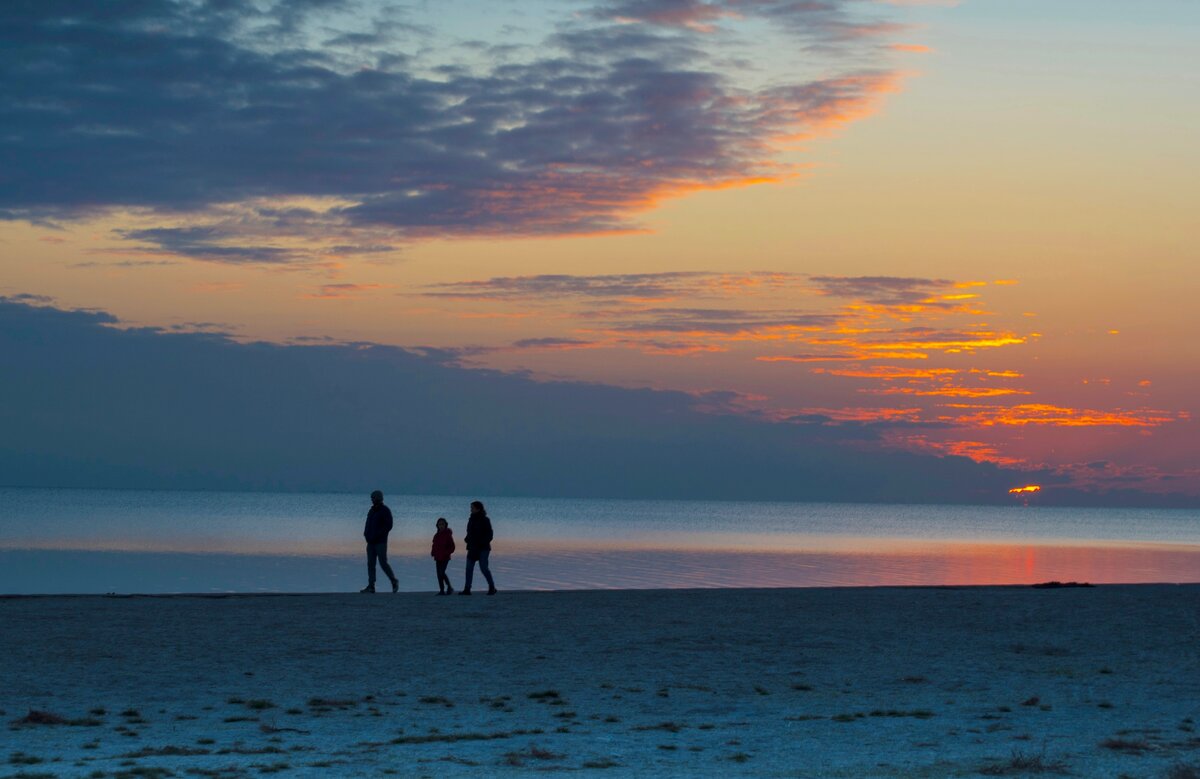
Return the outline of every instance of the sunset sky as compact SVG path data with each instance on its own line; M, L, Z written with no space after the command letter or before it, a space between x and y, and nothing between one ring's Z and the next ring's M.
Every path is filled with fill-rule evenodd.
M302 349L398 346L429 364L521 387L654 389L687 401L683 427L708 417L746 419L741 438L803 428L826 445L870 456L921 456L933 481L970 461L1001 466L995 489L1034 482L1080 494L1200 504L1200 455L1194 421L1200 409L1200 244L1195 229L1200 183L1200 5L1191 0L819 0L449 0L395 4L353 0L91 3L33 0L0 6L0 286L9 344L38 342L41 327L113 330L179 347L177 365L204 344L229 351L260 341ZM32 441L55 436L31 422L83 401L29 389L54 384L49 372L3 403ZM30 481L74 483L67 456L51 446ZM87 385L131 370L102 352ZM155 482L113 470L84 480L93 485ZM470 403L515 420L506 399L484 393ZM27 355L11 347L4 374L34 373ZM105 397L86 396L90 414L108 414ZM28 444L7 443L0 454L15 461ZM520 489L559 494L534 479Z

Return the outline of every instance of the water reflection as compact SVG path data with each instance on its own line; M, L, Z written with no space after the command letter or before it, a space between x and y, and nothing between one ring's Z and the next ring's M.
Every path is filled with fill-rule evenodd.
M1145 545L1136 547L941 543L876 551L759 552L725 551L618 550L577 547L510 553L501 548L493 554L492 567L502 590L661 588L1028 584L1052 580L1104 583L1200 582L1200 546ZM359 555L287 556L94 551L0 550L0 593L206 592L323 592L356 590L366 577ZM436 591L433 565L427 554L392 554L392 562L404 591ZM452 583L461 586L463 561L455 558L450 569Z
M1047 508L492 498L485 496L498 535L492 563L502 589L1024 584L1057 579L1102 582L1200 582L1200 512L1180 510ZM0 593L79 592L354 591L366 583L361 533L367 495L17 489L0 487ZM397 520L388 550L405 590L436 590L429 545L435 517L446 515L460 540L470 496L396 496L387 496ZM462 554L451 565L452 581L462 584Z

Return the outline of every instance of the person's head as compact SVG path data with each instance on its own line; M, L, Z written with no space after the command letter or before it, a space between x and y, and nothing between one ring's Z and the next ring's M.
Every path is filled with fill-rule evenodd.
M371 493L370 498L373 504L381 504L383 501L383 494L380 490L376 490Z
M436 527L439 531L444 530L448 527L448 521L443 517L439 517L436 521Z
M486 512L485 508L483 503L479 501L474 501L470 504L471 514L485 514Z

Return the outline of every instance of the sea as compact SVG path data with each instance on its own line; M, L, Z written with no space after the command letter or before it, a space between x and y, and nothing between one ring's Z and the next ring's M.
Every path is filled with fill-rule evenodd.
M462 541L471 500L485 501L495 531L490 567L500 591L653 588L1025 585L1045 582L1134 583L1200 582L1200 510L1055 508L1032 505L991 506L579 499L393 494L385 498L396 519L388 554L403 591L437 591L430 545L437 517L446 517L460 546L449 569L454 587L462 586L466 556ZM367 494L214 492L0 488L0 594L114 593L355 592L367 582L362 526L370 503Z

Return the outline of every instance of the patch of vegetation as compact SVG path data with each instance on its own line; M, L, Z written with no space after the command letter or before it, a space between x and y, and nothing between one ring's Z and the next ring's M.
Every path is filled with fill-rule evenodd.
M42 758L19 751L11 754L7 762L12 765L35 765L44 762Z
M905 710L898 710L890 709L888 710L873 710L869 712L869 716L874 717L888 717L899 718L908 717L920 719L927 719L934 716L933 712L925 709Z
M676 723L672 721L666 721L653 725L647 725L635 726L632 730L639 731L664 731L674 733L680 732L685 726Z
M247 708L254 710L265 710L275 708L276 704L269 700L265 699L252 699L245 702Z
M129 759L136 759L148 757L171 756L188 756L207 755L211 751L206 749L168 745L161 747L145 747L137 751L122 755L122 757Z
M250 722L257 722L258 718L253 716L243 715L236 715L234 716L227 717L222 720L225 723Z
M1038 753L1026 753L1014 751L1010 758L1006 761L989 765L978 770L980 774L992 776L1004 776L1016 774L1069 774L1068 764L1061 760L1047 758L1044 752Z
M608 757L598 759L585 761L582 765L582 768L589 769L602 769L617 768L622 765Z
M442 705L448 708L455 706L453 702L443 696L423 696L417 700L422 704L431 705Z
M390 744L399 745L438 743L453 743L465 741L483 741L504 739L526 735L541 735L544 731L540 729L529 729L531 730L499 731L490 733L474 732L442 734L434 733L419 735L400 736L391 740Z
M23 726L30 725L35 726L40 725L51 726L67 724L67 719L54 713L42 710L35 710L31 709L24 717L13 721L12 725Z
M740 764L748 762L751 758L750 754L743 752L737 752L724 759Z
M310 708L329 709L337 708L342 709L357 706L357 701L349 699L330 699L318 697L313 697L308 700L307 704Z
M1136 754L1140 754L1153 749L1153 745L1142 739L1129 739L1118 737L1110 737L1100 743L1101 747L1115 751Z
M226 748L217 751L217 755L228 755L232 754L241 755L286 754L285 750L278 748L280 747L270 746L255 748L249 748L239 745L235 745L234 747Z
M812 685L801 683L795 683L791 685L791 689L796 691L807 692L815 690Z
M755 685L754 690L757 694L765 696L771 694L770 690L760 685Z
M561 694L556 690L551 689L542 691L529 693L527 697L532 700L539 701L548 701L561 699Z
M551 761L564 759L565 755L555 753L532 744L524 750L516 751L511 751L504 754L504 762L508 765L516 767L524 766L526 760Z

